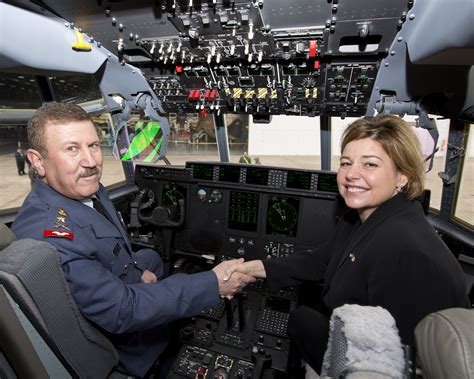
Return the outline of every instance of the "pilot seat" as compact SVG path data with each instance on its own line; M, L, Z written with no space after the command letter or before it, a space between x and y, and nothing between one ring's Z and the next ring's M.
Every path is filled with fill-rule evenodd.
M57 250L50 243L29 239L15 241L13 233L4 225L0 223L0 259L0 377L5 379L20 378L126 378L123 374L114 371L119 359L118 354L111 342L104 336L87 320L81 315L69 292L69 288L61 269Z

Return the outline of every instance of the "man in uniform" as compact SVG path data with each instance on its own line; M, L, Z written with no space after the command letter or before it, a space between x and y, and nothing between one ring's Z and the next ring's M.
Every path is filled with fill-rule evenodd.
M25 175L24 168L25 170L25 164L26 158L22 148L20 147L19 146L15 154L15 159L17 167L18 173L18 175Z
M177 319L198 314L203 310L217 306L219 295L229 297L255 278L242 274L224 282L223 277L225 271L241 260L225 261L209 271L190 275L180 274L162 278L162 263L158 254L149 248L133 253L130 241L104 188L99 182L102 174L102 155L96 129L86 112L78 106L67 103L47 103L37 110L29 122L27 128L30 148L27 153L32 166L39 176L36 186L26 199L12 227L17 238L30 238L47 241L54 245L59 252L62 267L73 297L84 316L104 330L119 351L120 359L118 370L127 374L140 377L144 376L167 345L169 336L168 324Z

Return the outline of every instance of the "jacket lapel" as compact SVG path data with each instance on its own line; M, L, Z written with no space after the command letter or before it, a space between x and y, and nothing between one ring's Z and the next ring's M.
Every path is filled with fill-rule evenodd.
M102 185L101 185L99 190L97 194L96 194L99 200L112 219L114 226L119 232L123 239L127 247L128 252L132 254L132 249L130 240L126 231L120 219L119 218L116 210Z
M404 204L409 201L401 195L397 195L387 201L381 205L369 216L365 222L361 224L357 230L350 236L347 244L343 249L343 253L336 269L336 272L348 258L350 254L358 244L374 231L377 227L391 217L405 208Z

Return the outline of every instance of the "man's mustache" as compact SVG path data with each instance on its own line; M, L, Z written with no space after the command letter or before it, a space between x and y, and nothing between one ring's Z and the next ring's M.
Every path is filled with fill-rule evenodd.
M95 175L99 175L100 174L100 170L97 168L86 168L83 172L79 174L79 178L83 178L88 177Z

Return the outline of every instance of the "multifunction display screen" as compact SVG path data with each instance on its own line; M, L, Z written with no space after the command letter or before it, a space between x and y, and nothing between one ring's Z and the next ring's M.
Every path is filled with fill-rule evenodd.
M246 184L267 186L266 185L268 184L269 170L267 169L255 168L251 167L247 167L246 170L246 181L245 179Z
M299 208L299 199L290 197L278 196L270 196L268 202L266 224L266 234L273 235L280 235L290 237L296 237L298 224Z
M219 182L239 183L240 177L240 167L238 166L219 166L219 173L218 178Z
M230 191L229 212L228 228L238 230L250 232L256 232L258 225L259 193L250 192Z
M169 184L164 184L162 194L162 204L166 206L173 206L178 207L180 199L185 200L186 191L184 187L179 185Z
M321 191L330 192L338 194L339 193L338 188L337 182L336 175L332 174L327 174L319 173L318 176L317 187L317 191Z
M288 171L287 175L286 188L293 189L310 190L311 188L311 173L300 171Z
M193 164L193 179L204 180L208 180L212 181L213 179L214 165L210 164Z

